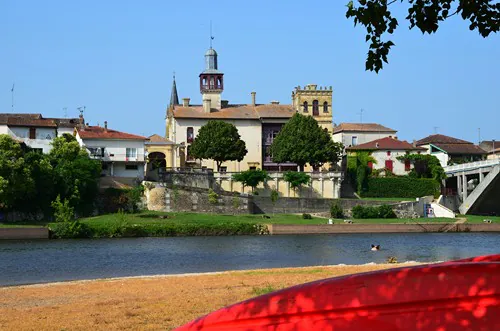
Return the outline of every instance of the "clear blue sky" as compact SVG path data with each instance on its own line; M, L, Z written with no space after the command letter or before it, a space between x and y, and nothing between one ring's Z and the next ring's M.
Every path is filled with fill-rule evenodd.
M484 39L475 32L470 32L466 23L456 16L444 24L434 36L424 36L417 30L409 31L402 12L399 29L392 38L396 45L390 55L389 64L379 75L364 70L367 47L364 40L364 30L345 18L345 0L317 1L305 6L303 1L112 1L0 0L0 112L11 112L11 87L15 81L15 112L40 112L45 116L64 116L63 108L67 107L68 116L78 116L77 107L86 106L86 119L91 125L108 121L111 128L132 133L147 135L165 132L164 118L172 83L172 71L176 72L179 97L190 97L193 103L201 103L197 76L204 68L204 54L209 46L209 21L213 20L214 47L219 54L219 67L225 74L225 90L222 98L234 103L250 103L250 91L257 91L257 102L262 103L276 100L289 104L294 86L314 83L333 87L334 122L359 122L359 109L364 109L363 122L376 122L398 130L399 137L410 141L437 132L476 142L480 127L482 140L500 138L500 34Z

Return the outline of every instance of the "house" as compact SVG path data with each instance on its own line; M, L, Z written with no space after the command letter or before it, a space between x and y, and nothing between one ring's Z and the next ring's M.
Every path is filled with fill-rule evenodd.
M417 146L425 148L426 150L425 154L430 154L437 157L443 167L453 164L477 161L486 158L487 152L478 146L470 142L440 134L434 134L419 140L416 143Z
M102 161L102 176L133 179L140 180L144 179L145 163L145 145L146 137L108 129L106 121L104 127L96 126L89 126L85 125L75 130L75 136L80 145L87 149L91 157Z
M500 158L500 142L497 140L493 140L489 141L482 141L479 145L479 147L486 151L488 153L487 158L488 159L496 159Z
M396 137L397 131L376 123L341 123L334 127L332 137L333 141L342 143L346 148L355 146L386 137Z
M190 145L196 137L200 128L210 120L221 120L235 125L243 141L245 141L248 152L241 162L233 161L224 162L219 170L223 172L233 172L261 168L269 171L290 170L296 170L298 165L291 163L275 163L270 152L270 146L284 124L297 112L314 117L323 129L332 132L332 87L319 87L313 83L302 88L298 86L292 92L291 98L292 104L283 105L276 101L265 104L257 104L256 99L256 93L252 91L250 103L246 104L231 104L226 100L221 100L224 87L224 75L218 68L218 53L211 47L205 54L206 69L199 75L199 85L202 98L202 104L190 104L191 98L184 98L181 105L178 101L178 95L174 77L170 105L167 111L166 127L168 140L174 144L174 150L172 158L172 167L205 167L215 169L217 164L212 160L195 160L190 154Z
M53 139L60 136L65 133L73 134L74 129L83 123L83 115L79 118L44 118L41 114L37 113L32 114L28 113L0 113L0 134L7 134L16 140L35 150L39 150L40 152L47 153L51 150L52 146L51 144Z
M402 141L392 137L387 137L378 139L362 144L346 148L347 156L354 156L359 152L364 151L369 152L371 156L376 160L375 164L369 162L368 166L374 170L379 170L387 169L396 175L407 175L410 171L412 167L410 161L401 161L397 159L398 156L402 156L408 154L417 154L425 152L425 148L417 147L405 141Z

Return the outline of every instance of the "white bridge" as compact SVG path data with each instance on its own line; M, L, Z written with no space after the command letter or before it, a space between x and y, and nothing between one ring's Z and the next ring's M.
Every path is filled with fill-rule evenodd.
M457 193L460 203L459 210L461 214L465 214L475 211L500 214L500 159L494 159L443 167L448 178L456 178L456 183ZM471 179L477 179L477 186ZM446 182L449 184L450 180Z

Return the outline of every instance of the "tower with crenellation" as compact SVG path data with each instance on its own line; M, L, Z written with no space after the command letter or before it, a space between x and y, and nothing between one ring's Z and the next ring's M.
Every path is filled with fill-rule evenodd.
M313 116L322 128L327 129L329 133L333 133L333 126L332 121L333 117L332 106L332 98L333 92L332 87L324 87L313 84L308 84L303 89L299 86L296 87L292 93L292 105L293 109L302 114L305 115Z

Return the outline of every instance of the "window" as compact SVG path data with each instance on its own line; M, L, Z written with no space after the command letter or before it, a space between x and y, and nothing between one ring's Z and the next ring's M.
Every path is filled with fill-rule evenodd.
M138 170L138 165L134 164L135 165L131 164L129 165L125 165L125 169L128 170Z
M137 149L135 148L126 148L126 158L136 158L137 156Z
M36 139L36 128L29 128L29 139Z
M391 151L387 151L387 156L390 156L391 155Z
M373 162L371 161L369 161L367 165L369 169L373 169Z
M393 169L393 161L391 160L386 160L385 163L385 168L391 171L392 173Z
M357 136L353 136L352 139L351 147L352 146L356 146L357 144Z
M88 147L89 152L91 156L96 157L104 157L104 153L105 149L104 147Z
M188 127L187 130L187 143L192 143L194 139L194 132L193 127Z
M405 164L404 162L405 167L405 171L410 171L411 167L411 165L410 160L405 160Z
M222 166L219 168L219 172L222 173L226 173L227 171L227 166Z
M323 111L324 113L328 113L328 102L325 101L323 104Z
M319 116L319 105L318 100L314 100L313 103L313 116Z
M249 170L256 170L256 166L251 166L250 165Z
M308 112L308 102L306 101L304 101L303 106L303 112L306 113Z

